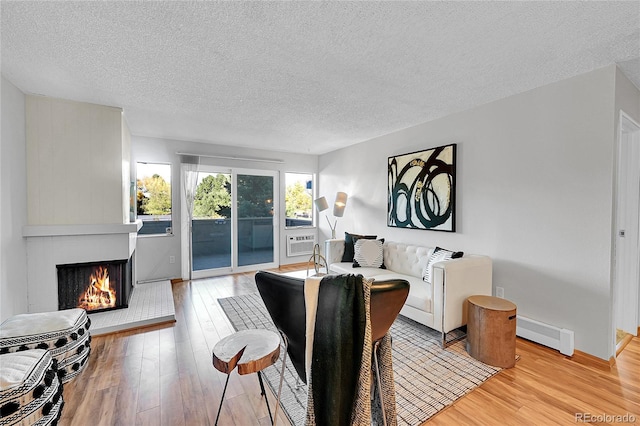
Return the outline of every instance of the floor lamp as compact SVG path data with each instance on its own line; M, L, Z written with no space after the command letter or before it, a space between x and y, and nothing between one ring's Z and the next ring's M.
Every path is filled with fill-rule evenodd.
M348 197L345 192L337 192L333 210L333 216L335 217L333 225L331 223L328 217L329 216L325 216L332 232L331 238L334 239L337 237L335 232L337 223L337 218L343 216L347 201ZM325 197L323 196L313 201L319 213L328 209L328 204Z

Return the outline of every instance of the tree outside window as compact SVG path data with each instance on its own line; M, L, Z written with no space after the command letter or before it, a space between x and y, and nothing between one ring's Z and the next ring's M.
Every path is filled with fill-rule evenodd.
M297 173L285 173L285 203L286 227L312 226L313 222L313 177L311 174Z
M199 218L215 218L226 219L230 217L231 201L231 184L229 175L220 173L218 174L209 174L197 185L194 201L194 217Z
M140 229L139 234L162 234L171 233L172 224L171 211L172 213L171 172L171 165L167 164L149 163L137 163L136 197L137 201L136 209L138 218L143 221L143 227Z
M244 175L238 174L238 212L239 218L264 218L273 216L273 179L264 176Z

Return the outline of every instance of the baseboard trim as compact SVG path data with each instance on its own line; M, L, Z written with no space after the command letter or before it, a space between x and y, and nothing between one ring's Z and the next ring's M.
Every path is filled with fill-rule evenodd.
M577 363L585 366L594 368L603 371L610 371L615 364L615 357L612 356L608 361L587 353L575 349L573 356L566 358Z
M631 342L634 337L634 336L630 334L626 334L622 340L616 346L616 357L620 354L627 345Z

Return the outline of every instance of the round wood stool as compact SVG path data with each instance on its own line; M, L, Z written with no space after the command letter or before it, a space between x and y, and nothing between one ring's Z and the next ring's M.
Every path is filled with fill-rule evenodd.
M468 311L467 334L467 351L473 358L490 365L505 368L512 368L515 364L516 322L516 305L508 300L491 296L476 295L467 298Z
M274 421L271 413L264 387L261 371L265 368L273 364L278 360L280 352L280 336L274 332L263 329L252 329L239 331L222 339L213 348L213 364L216 369L228 375L226 380L215 423L217 425L231 371L237 366L239 375L243 375L253 373L257 373L262 395L264 395L272 425Z

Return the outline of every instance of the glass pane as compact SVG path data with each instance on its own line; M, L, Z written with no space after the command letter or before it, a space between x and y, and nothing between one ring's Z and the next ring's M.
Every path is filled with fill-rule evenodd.
M285 173L285 180L286 191L285 200L286 227L313 226L313 221L312 197L313 191L313 180L311 174L297 173Z
M137 163L136 203L137 217L142 220L143 225L138 234L170 234L172 225L171 212L171 165L167 164L147 163Z
M231 267L231 174L198 172L198 183L194 200L194 212L192 224L192 249L193 271L227 267Z
M266 263L274 262L273 219L273 198L274 178L270 176L238 175L237 180L238 250L238 266Z

